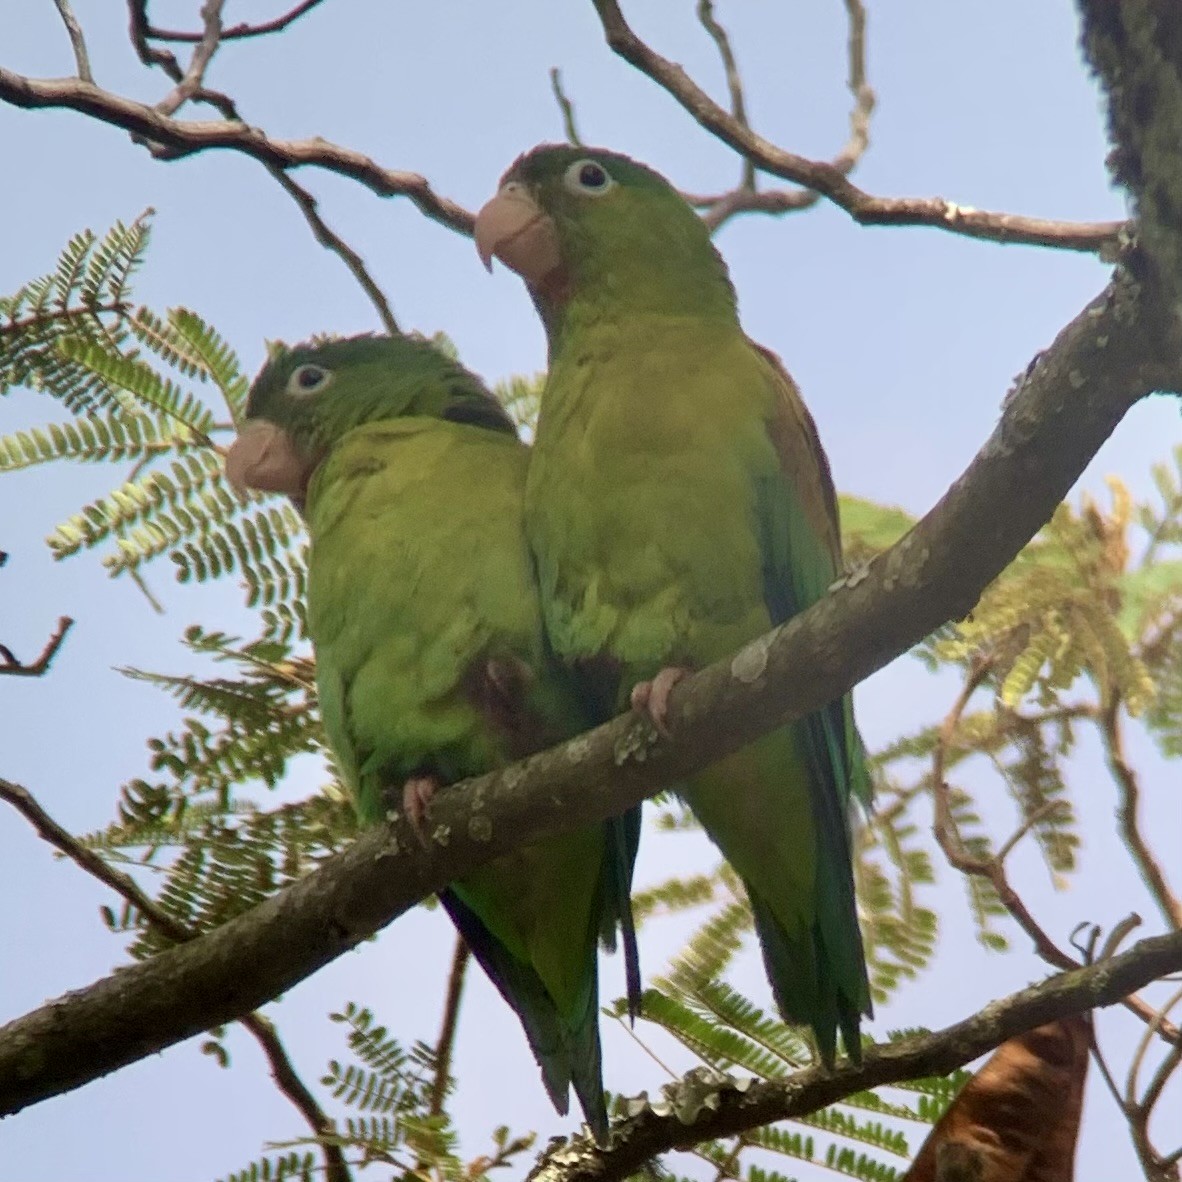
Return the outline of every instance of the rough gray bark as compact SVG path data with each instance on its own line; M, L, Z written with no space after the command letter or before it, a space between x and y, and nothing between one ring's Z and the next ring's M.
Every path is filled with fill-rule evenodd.
M1155 267L1164 291L1177 309L1182 301L1182 131L1182 6L1171 0L1080 0L1082 46L1105 91L1110 136L1114 146L1107 160L1115 182L1131 193L1137 217L1137 235Z

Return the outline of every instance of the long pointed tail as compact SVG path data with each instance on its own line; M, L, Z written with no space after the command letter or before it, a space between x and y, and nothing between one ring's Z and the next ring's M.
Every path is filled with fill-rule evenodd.
M639 846L641 826L641 811L639 807L606 822L607 873L605 887L608 894L601 925L601 941L609 951L616 951L616 930L618 926L624 960L628 1014L634 1023L640 1013L642 984L635 927L631 904L631 888L634 866Z
M569 1089L573 1085L588 1124L599 1142L607 1140L608 1122L602 1082L602 1067L597 1008L598 988L597 969L593 969L585 1005L576 1022L565 1022L535 970L510 954L469 907L450 889L439 897L472 952L502 996L519 1017L542 1076L548 1094L558 1113L565 1115L569 1109Z

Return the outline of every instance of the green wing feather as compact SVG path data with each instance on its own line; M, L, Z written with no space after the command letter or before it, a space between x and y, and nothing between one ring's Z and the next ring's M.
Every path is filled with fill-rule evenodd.
M809 933L817 976L816 1007L793 1007L792 998L808 991L776 987L781 1008L813 1026L823 1058L831 1063L835 1052L835 1030L840 1029L849 1054L860 1061L859 1014L871 1011L868 980L856 911L848 815L852 797L869 806L870 783L853 718L852 703L848 695L793 726L797 745L805 751L818 852L816 868L816 917ZM781 623L822 598L841 569L838 507L829 467L812 419L794 383L773 353L756 346L765 361L777 398L767 431L779 462L779 476L760 480L758 499L765 597L772 623ZM792 978L794 966L810 959L776 922L770 907L755 905L756 921L773 985Z

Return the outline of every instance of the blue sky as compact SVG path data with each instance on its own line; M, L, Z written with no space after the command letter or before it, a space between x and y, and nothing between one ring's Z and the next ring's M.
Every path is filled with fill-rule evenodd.
M1010 380L1106 282L1106 268L1090 257L968 241L933 229L864 229L825 203L788 219L742 218L720 234L750 334L783 355L813 408L841 489L922 512L946 489L991 429ZM245 117L279 137L320 135L429 177L438 190L475 209L519 150L563 134L546 71L560 65L585 139L631 153L694 192L729 187L738 165L667 97L608 52L589 3L398 4L337 0L278 38L226 47L208 81L235 96ZM119 132L68 113L27 113L0 106L6 177L0 196L0 292L48 270L71 234L156 209L154 245L136 292L151 307L191 306L218 327L253 373L269 339L378 328L371 306L339 261L314 244L298 211L256 163L225 153L160 164ZM1064 0L964 5L918 0L870 6L870 80L878 96L870 150L854 178L871 193L940 196L979 207L1086 220L1122 217L1125 202L1107 183L1100 97L1080 61L1073 8ZM184 668L176 638L189 622L246 627L232 587L178 588L163 568L148 577L168 611L158 617L129 582L107 580L93 555L54 565L41 540L59 520L111 485L109 469L83 467L22 473L0 480L0 546L11 556L0 576L0 638L22 655L36 653L60 613L79 623L47 679L0 679L0 774L26 784L64 825L83 832L108 821L119 783L146 770L145 738L177 724L176 706L153 688L124 679L115 667ZM245 1035L231 1034L234 1068L224 1072L189 1043L3 1122L0 1155L28 1182L86 1177L95 1182L198 1182L246 1165L266 1137L297 1136L303 1130ZM544 367L544 337L519 281L502 268L487 277L470 242L424 220L406 201L384 200L338 177L304 173L326 217L366 258L405 328L447 331L470 366L491 380ZM15 813L0 810L0 861L10 902L0 915L0 1017L13 1016L113 969L122 952L96 916L105 894L73 867L55 860ZM761 134L807 156L830 156L847 138L844 7L830 0L786 4L719 2L747 80L749 112ZM418 911L292 991L274 1015L309 1080L344 1046L323 1013L353 997L370 1002L404 1041L435 1036L452 933L442 915ZM558 1132L514 1019L475 977L461 1028L459 1121L472 1154L497 1122ZM1090 748L1075 763L1085 827L1084 871L1069 891L1052 892L1037 861L1018 859L1018 878L1061 943L1080 919L1110 925L1133 907L1152 915L1113 838L1111 788ZM950 1021L1044 973L1026 951L987 957L971 940L959 882L943 873L948 931L937 965L877 1018L873 1031ZM946 710L948 689L905 658L858 690L860 725L873 744ZM1149 462L1164 458L1179 436L1177 404L1159 397L1135 409L1084 479L1096 491L1109 471L1146 490ZM7 0L0 61L23 74L55 76L73 71L68 42L49 0ZM164 77L142 70L125 40L123 10L99 0L76 2L99 83L152 103L166 92ZM721 98L722 72L690 3L633 2L624 7L638 30ZM1133 1169L1121 1119L1092 1079L1080 1179L1118 1177ZM1182 865L1182 839L1161 795L1170 771L1138 744L1159 851L1168 865ZM606 1031L608 1084L629 1092L660 1085L654 1065L620 1032ZM699 839L665 838L646 844L642 880L713 857ZM43 421L53 410L32 394L0 405L0 430ZM678 932L655 928L644 936L646 971L657 972ZM197 3L153 5L159 24L194 26ZM229 5L228 20L263 19L271 9ZM764 988L754 959L739 981L759 998ZM1131 1027L1115 1013L1103 1019L1115 1042ZM315 782L312 769L299 768L292 789ZM604 994L620 982L610 964Z

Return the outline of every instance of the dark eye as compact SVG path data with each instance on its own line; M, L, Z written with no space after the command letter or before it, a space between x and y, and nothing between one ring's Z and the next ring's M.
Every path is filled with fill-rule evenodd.
M569 190L580 194L599 197L607 193L615 186L615 182L603 166L594 160L582 159L569 166L564 177L564 183Z
M332 380L332 372L322 367L314 364L305 364L293 371L287 383L287 393L294 395L305 395L315 393L326 387Z

